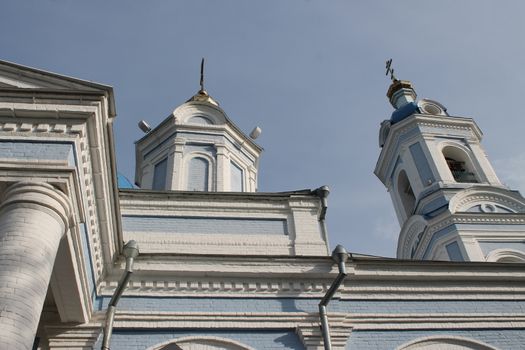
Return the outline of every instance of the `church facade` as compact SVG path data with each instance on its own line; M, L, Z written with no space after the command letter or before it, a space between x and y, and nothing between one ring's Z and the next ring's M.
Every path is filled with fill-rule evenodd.
M257 192L258 166L262 148L236 126L203 87L136 142L135 187L117 175L112 126L116 114L112 87L0 61L0 349L143 349L154 350L245 349L504 350L525 349L525 198L501 184L481 146L481 132L472 119L450 116L442 103L426 99L418 100L410 82L393 80L387 95L395 110L379 130L380 153L375 172L390 193L401 227L396 259L351 254L339 245L333 252L329 249L325 222L328 188L273 193Z

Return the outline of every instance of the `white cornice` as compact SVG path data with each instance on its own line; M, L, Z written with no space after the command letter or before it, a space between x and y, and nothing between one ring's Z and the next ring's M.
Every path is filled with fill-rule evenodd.
M114 168L109 164L111 148L107 143L111 136L105 133L109 116L104 108L107 108L104 100L95 101L91 100L60 101L54 100L52 104L45 101L36 101L32 103L18 102L0 102L0 136L5 139L59 141L73 142L77 153L75 157L78 163L76 188L72 189L81 200L77 201L85 218L84 222L88 226L91 249L91 254L97 281L101 278L105 265L111 266L113 256L121 241L117 227L114 204L117 200L111 198L114 194L112 188L115 184L110 179L114 178ZM18 170L23 170L24 159L18 162Z

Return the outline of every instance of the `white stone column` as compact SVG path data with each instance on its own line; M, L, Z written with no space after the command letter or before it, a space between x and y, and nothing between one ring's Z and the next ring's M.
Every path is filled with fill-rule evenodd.
M9 187L3 195L3 200L0 204L0 340L1 348L16 350L27 350L32 348L60 240L68 229L71 210L68 198L62 193L49 184L43 183L19 182Z

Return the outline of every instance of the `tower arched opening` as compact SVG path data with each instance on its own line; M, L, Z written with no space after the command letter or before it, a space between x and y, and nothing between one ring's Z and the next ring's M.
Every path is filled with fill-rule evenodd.
M445 146L442 150L443 155L446 161L448 167L455 181L461 183L480 183L479 179L475 169L468 155L461 149L457 147L453 146Z
M402 169L398 176L397 186L397 190L399 198L400 199L404 209L407 217L408 217L413 213L415 206L416 199L414 193L407 175L405 171Z

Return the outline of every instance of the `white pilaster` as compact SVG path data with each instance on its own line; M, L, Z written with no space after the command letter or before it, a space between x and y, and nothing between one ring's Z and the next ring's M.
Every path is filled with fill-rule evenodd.
M4 349L24 350L30 349L33 343L59 244L61 238L68 229L71 210L68 198L49 184L43 183L19 182L9 187L4 194L3 201L0 205L0 343Z
M248 188L245 190L248 192L256 192L257 190L257 169L253 166L249 166L248 169L248 176L247 174L248 182Z
M230 174L230 160L229 160L226 148L224 144L215 144L217 155L217 188L216 186L217 191L231 191Z
M171 171L171 182L169 182L168 188L172 190L183 190L183 184L182 180L183 170L183 155L185 140L178 138L174 139L173 152L170 151L170 158L173 158L172 163L172 168L168 167L168 171ZM168 175L168 179L170 178Z

